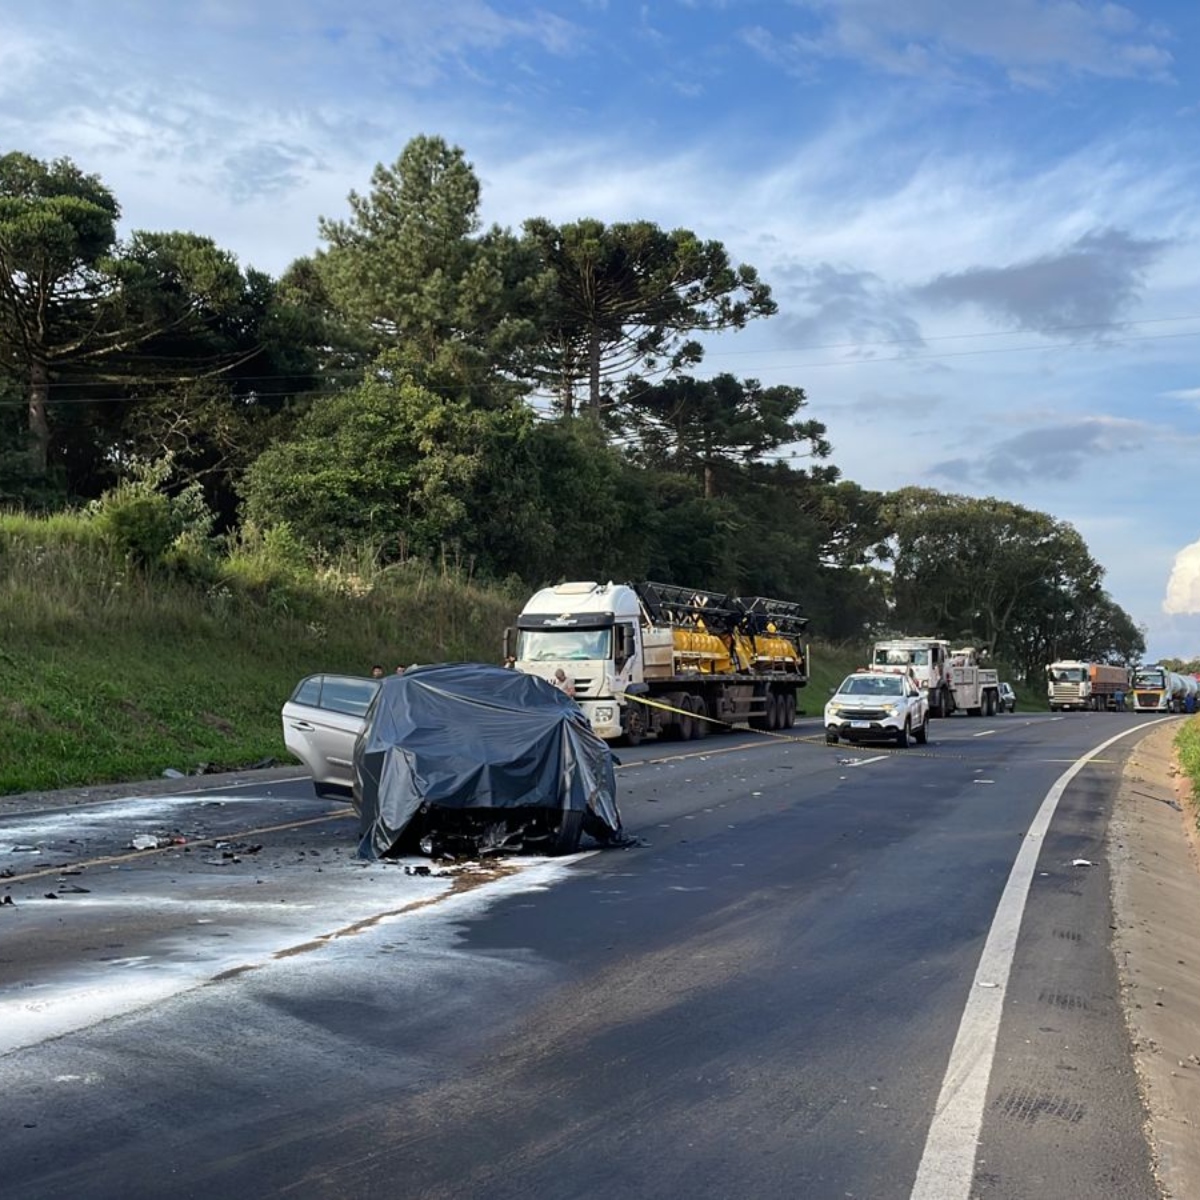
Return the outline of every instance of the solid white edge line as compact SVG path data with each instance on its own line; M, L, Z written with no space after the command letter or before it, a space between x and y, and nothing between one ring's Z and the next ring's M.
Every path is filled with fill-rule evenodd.
M979 738L979 737L988 736L995 734L998 731L994 729L989 729L978 732L972 734L972 737Z
M1140 724L1108 739L1078 759L1057 779L1046 795L1021 845L995 914L972 984L946 1071L910 1200L969 1200L988 1087L1008 980L1027 897L1045 835L1061 798L1070 782L1095 756L1119 740L1162 720Z

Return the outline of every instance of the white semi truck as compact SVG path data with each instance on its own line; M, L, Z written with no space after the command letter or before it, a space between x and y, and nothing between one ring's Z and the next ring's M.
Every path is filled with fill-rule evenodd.
M598 736L637 745L648 733L675 740L699 738L726 725L744 723L763 730L788 729L795 723L798 691L808 683L808 648L799 640L807 624L797 604L758 597L745 598L658 583L617 584L588 581L564 583L538 591L524 606L513 629L506 631L504 652L518 670L552 680L558 669L573 680L575 696Z
M908 673L927 694L930 716L947 717L957 710L963 710L972 716L992 716L1001 710L998 671L980 666L977 650L970 648L952 649L948 640L931 637L906 637L875 642L872 653L871 670Z
M1129 686L1129 675L1125 667L1074 660L1060 660L1050 664L1047 669L1047 694L1051 711L1085 710L1100 711L1117 707L1116 698L1119 693L1125 693Z

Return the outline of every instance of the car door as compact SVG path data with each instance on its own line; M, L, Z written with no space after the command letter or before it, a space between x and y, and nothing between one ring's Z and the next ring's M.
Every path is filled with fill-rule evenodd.
M311 774L317 795L332 793L349 794L352 788L352 762L354 745L365 724L365 715L380 686L380 680L355 676L331 675L315 675L302 680L283 709L284 739L289 751L302 761Z

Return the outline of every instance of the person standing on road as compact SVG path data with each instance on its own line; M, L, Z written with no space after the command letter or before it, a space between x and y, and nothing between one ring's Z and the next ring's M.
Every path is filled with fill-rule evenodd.
M1115 710L1121 712L1125 712L1125 694L1123 689L1118 688L1114 696Z

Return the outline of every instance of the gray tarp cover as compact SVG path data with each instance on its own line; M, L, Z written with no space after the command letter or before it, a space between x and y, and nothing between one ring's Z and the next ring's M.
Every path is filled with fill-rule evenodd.
M509 669L477 664L449 664L415 668L383 682L355 751L356 795L361 806L359 857L375 858L393 851L406 826L424 803L436 817L436 810L535 808L583 812L584 831L603 837L620 833L612 755L606 743L595 734L577 704L544 680Z

